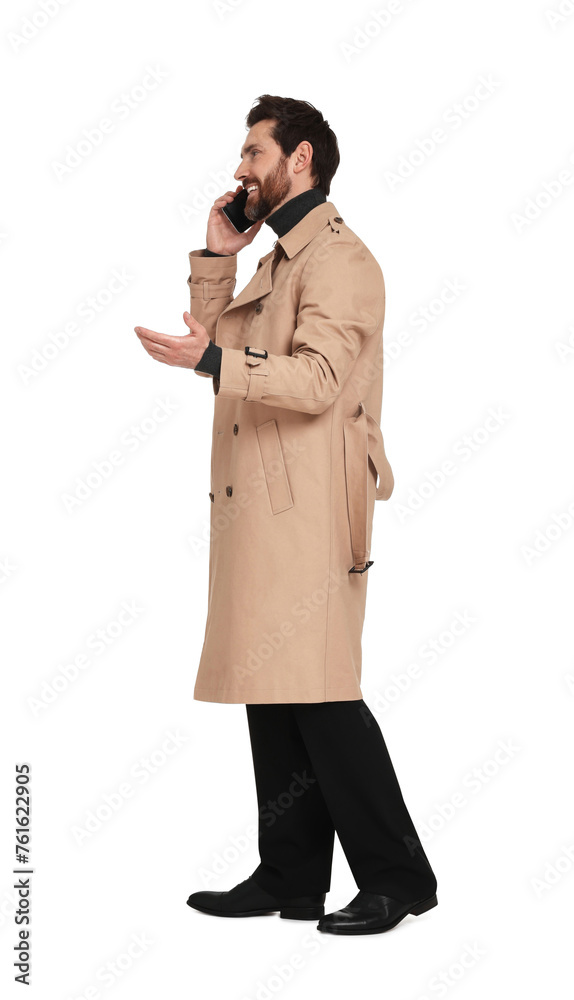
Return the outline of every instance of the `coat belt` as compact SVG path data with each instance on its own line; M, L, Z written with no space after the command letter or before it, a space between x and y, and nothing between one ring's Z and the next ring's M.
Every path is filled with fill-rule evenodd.
M345 467L348 512L349 518L354 564L349 572L364 572L373 563L368 561L369 553L367 547L368 525L368 491L369 457L373 464L379 481L375 496L376 500L387 500L393 491L394 483L393 474L385 452L382 432L377 422L365 409L364 404L359 402L359 413L355 416L346 418L343 423Z

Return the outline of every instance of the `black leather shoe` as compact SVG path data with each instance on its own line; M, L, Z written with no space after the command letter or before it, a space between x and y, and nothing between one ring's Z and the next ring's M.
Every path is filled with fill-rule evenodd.
M436 893L425 899L410 903L399 901L387 896L360 890L356 897L344 908L322 917L317 926L320 931L338 934L366 934L383 932L395 926L408 914L420 915L438 904Z
M261 888L249 877L229 891L199 891L192 894L186 902L189 906L205 913L219 916L244 917L269 914L279 910L281 918L300 919L316 919L323 916L326 893L287 899L279 899Z

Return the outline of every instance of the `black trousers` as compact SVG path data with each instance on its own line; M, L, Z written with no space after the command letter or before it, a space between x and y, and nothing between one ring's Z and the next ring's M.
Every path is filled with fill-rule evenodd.
M425 898L436 892L437 882L408 811L380 727L363 699L322 703L246 704L259 810L259 850L261 862L252 876L259 886L281 898L327 892L330 888L334 836L336 832L359 889L387 895L404 902Z

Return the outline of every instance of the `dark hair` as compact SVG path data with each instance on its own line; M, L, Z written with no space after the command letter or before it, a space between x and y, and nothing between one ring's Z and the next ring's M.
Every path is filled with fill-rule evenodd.
M320 187L328 196L330 189L330 183L339 165L340 155L336 136L323 116L312 104L303 101L264 94L257 98L258 103L250 111L246 117L246 124L248 129L260 121L273 118L274 123L270 130L271 137L279 144L285 156L290 156L302 140L308 140L314 149L311 164L311 175L314 181L313 187Z

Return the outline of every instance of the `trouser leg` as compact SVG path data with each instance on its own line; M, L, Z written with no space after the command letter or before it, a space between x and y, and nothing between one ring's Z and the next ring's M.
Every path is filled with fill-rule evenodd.
M290 704L246 704L254 768L259 814L259 848L261 863L251 876L264 889L281 898L329 892L334 841L334 827Z
M293 705L294 714L326 805L359 889L384 894L403 901L426 898L436 892L437 882L406 806L383 736L376 719L363 700L301 704Z

